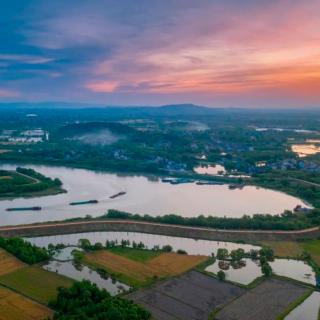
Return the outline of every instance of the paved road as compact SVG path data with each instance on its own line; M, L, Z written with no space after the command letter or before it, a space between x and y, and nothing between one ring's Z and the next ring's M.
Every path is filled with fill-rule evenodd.
M290 178L290 180L301 182L305 184L313 186L320 187L320 184L308 181L302 179L294 178Z

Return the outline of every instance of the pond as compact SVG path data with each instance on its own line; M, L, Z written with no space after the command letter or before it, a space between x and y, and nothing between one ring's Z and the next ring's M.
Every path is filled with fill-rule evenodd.
M11 200L0 201L0 210L1 216L0 225L21 224L26 223L63 220L68 218L83 217L87 215L98 216L103 214L109 209L116 209L134 213L156 215L161 215L173 213L190 217L202 214L207 215L237 217L259 213L280 214L286 209L292 209L298 205L304 206L303 202L299 199L277 191L249 186L240 189L230 190L227 185L198 185L194 183L172 184L163 182L157 178L148 178L144 176L122 176L114 174L98 172L82 169L75 169L63 167L57 167L34 165L26 165L47 176L61 179L63 186L68 192L64 194L27 199L22 198ZM32 207L39 206L43 209L39 211L9 212L5 209L12 207ZM70 202L87 201L96 199L99 203L70 206ZM15 169L15 165L1 165L0 169ZM124 192L122 195L110 198L120 192Z
M291 259L276 259L272 262L269 262L274 274L281 276L287 277L293 279L309 284L316 285L316 276L314 271L309 265L302 261ZM261 267L260 269L259 261L253 261L250 259L243 259L246 264L243 268L234 269L231 265L228 270L222 270L225 272L227 280L235 282L246 285L250 284L253 281L258 277L262 276ZM204 270L216 274L220 270L221 270L218 264L218 260Z
M305 301L289 313L285 318L285 320L318 320L318 317L320 305L320 292L313 292Z
M222 270L224 271L226 276L226 280L238 283L245 285L247 285L254 281L254 280L262 275L261 269L258 261L253 261L250 259L242 259L246 262L246 266L238 269L234 269L231 265L229 269L230 270ZM220 262L216 261L216 262L208 267L204 270L212 273L217 274L220 269L218 263Z
M167 236L152 234L128 232L89 232L85 233L41 237L27 238L28 241L40 247L46 247L51 243L55 245L62 243L67 246L77 246L80 239L88 239L92 244L99 242L104 245L107 240L121 242L121 240L129 240L132 245L133 241L137 243L141 242L145 244L147 248L151 249L155 246L171 245L174 251L181 249L192 255L205 255L209 256L213 253L216 255L219 248L225 248L230 252L241 247L246 253L253 249L258 251L261 247L248 244L205 240L198 240L187 238ZM316 284L315 273L310 266L302 261L291 259L276 259L270 263L274 273L278 275L283 276L314 285ZM244 259L246 262L246 266L235 270L231 266L230 269L225 271L227 280L247 285L262 274L258 262L250 259ZM206 271L216 273L220 270L217 262L207 267Z
M53 259L60 261L68 261L73 260L73 256L72 253L75 249L78 250L83 250L81 249L80 249L75 246L69 246L62 249L56 250L53 256Z
M76 268L71 261L61 262L63 261L57 261L51 260L48 264L43 266L44 269L49 271L58 273L58 274L66 276L77 281L88 280L97 285L100 289L105 289L112 295L116 295L121 293L130 289L130 287L116 280L109 278L104 278L97 272L85 266L81 266L80 268Z
M303 261L299 260L289 259L275 259L274 261L269 263L274 273L278 275L294 279L303 282L314 285L316 285L316 277L315 273L311 267Z
M238 248L242 248L246 251L250 251L252 249L260 249L260 247L247 244L241 244L229 242L202 240L198 240L187 238L167 236L152 234L128 232L89 232L87 233L82 233L63 235L28 238L25 239L40 247L46 247L51 243L55 245L62 243L67 246L77 246L79 239L88 239L93 244L100 241L104 245L107 240L121 242L121 240L130 240L131 244L134 240L137 243L141 242L145 244L147 248L151 249L158 244L161 247L165 245L171 245L174 251L181 249L192 255L205 255L209 256L213 253L217 253L218 248L224 248L230 251Z

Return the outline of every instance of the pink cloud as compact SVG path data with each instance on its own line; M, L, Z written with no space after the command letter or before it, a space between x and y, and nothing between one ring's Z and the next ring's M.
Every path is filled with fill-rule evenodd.
M0 98L13 98L19 96L19 93L17 91L6 89L0 88Z
M95 92L110 93L116 90L118 85L118 83L116 82L104 81L100 81L102 82L94 82L86 84L86 87L90 90Z

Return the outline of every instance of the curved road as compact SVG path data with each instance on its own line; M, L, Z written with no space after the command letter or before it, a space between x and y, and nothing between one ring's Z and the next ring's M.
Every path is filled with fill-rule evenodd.
M237 230L215 229L207 228L165 224L148 222L130 220L112 219L108 220L91 220L68 222L57 222L38 224L34 224L14 226L6 226L0 227L0 236L8 237L15 236L42 236L88 232L113 231L141 232L199 239L227 241L234 241L241 240L245 241L266 240L285 240L314 239L320 236L320 231L319 227L315 227L307 229L291 231L269 230Z

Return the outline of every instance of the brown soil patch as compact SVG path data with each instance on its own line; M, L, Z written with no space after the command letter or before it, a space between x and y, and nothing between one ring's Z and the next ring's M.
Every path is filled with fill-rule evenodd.
M195 255L184 255L173 253L164 253L159 256L152 259L147 263L148 267L152 267L152 270L157 270L159 273L159 275L177 275L185 272L190 269L207 260L209 258L205 256Z
M8 253L2 249L0 249L0 276L13 272L26 266L26 265L12 255Z
M131 279L134 279L140 282L146 281L154 276L162 277L181 274L208 259L206 256L200 256L182 255L174 253L164 253L144 263L134 261L106 250L101 250L86 255L86 262L94 266L103 268L112 273L121 274Z
M276 256L283 257L296 257L302 254L303 251L299 243L292 241L264 241L263 244L273 249Z
M0 320L41 320L52 316L53 312L48 308L18 294L12 291L2 287L0 287Z

